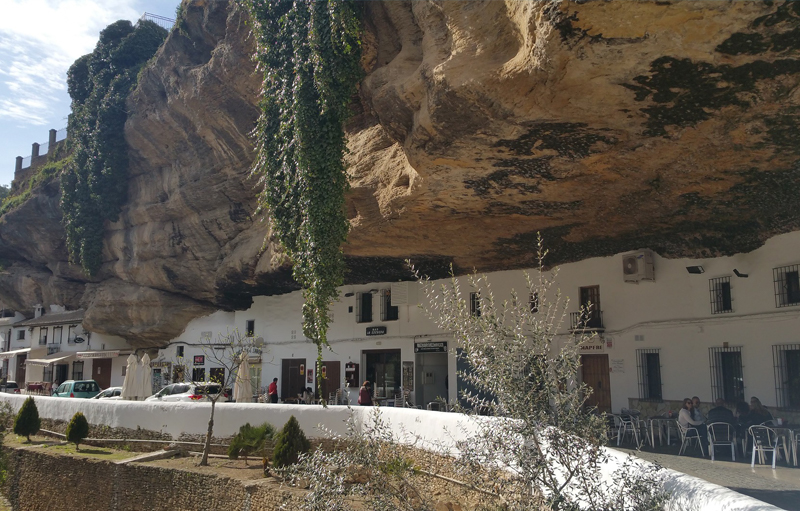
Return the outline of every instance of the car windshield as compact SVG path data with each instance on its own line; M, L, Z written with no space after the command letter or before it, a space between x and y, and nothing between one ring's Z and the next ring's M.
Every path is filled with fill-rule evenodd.
M172 390L171 394L175 395L176 394L182 394L188 392L189 392L190 388L189 385L179 384L180 385L175 385Z
M6 384L6 388L14 389L19 387L18 386L16 382L9 382Z
M195 392L199 395L215 394L219 394L221 390L221 385L206 385L204 386L197 386Z

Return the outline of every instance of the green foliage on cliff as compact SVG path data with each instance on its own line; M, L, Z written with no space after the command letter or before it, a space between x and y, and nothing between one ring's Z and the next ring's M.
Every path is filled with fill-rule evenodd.
M10 187L6 185L0 185L0 201L4 200L9 194L10 192Z
M18 435L25 436L30 443L30 435L37 433L40 429L41 423L36 404L33 397L28 397L24 402L15 419L13 427L13 432Z
M83 440L88 437L89 431L89 425L87 420L82 412L76 412L69 423L66 429L66 441L75 443L77 449L79 449L79 443Z
M33 191L40 186L47 183L54 177L59 175L70 159L68 157L57 161L49 162L38 169L36 173L25 183L23 183L23 187L19 187L6 197L0 203L0 216L14 209L28 200L31 196Z
M72 262L80 263L87 274L94 274L100 267L105 220L116 221L121 207L126 198L128 165L127 145L124 136L124 125L127 119L126 99L135 85L139 70L151 58L167 36L167 31L150 21L140 21L134 27L128 20L119 20L101 31L99 40L93 52L78 58L68 71L68 91L72 100L72 113L68 119L69 142L74 152L72 161L65 169L61 178L63 219L67 237L67 246Z
M360 7L357 2L342 0L321 0L310 2L277 2L265 0L239 0L249 12L257 43L256 58L263 73L263 90L262 111L256 130L258 156L252 170L263 187L259 199L260 208L269 212L273 232L292 262L294 279L304 288L304 335L316 343L321 357L321 347L327 343L330 304L338 295L337 287L343 283L344 263L341 246L345 241L349 226L344 212L345 194L348 186L343 159L346 149L344 123L350 115L349 105L362 74L360 66Z

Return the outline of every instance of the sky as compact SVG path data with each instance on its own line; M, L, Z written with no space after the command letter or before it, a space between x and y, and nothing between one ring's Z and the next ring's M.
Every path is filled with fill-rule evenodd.
M125 19L135 22L145 12L173 18L180 0L3 0L0 21L0 185L9 185L13 178L16 156L30 157L32 142L47 143L50 128L59 130L66 127L70 106L66 83L66 71L77 58L92 51L101 30L114 21Z

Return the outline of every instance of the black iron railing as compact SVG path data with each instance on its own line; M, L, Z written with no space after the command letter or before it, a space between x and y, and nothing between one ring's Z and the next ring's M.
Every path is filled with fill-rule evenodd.
M591 330L595 331L600 330L604 330L602 311L583 311L581 312L576 312L570 313L570 330Z

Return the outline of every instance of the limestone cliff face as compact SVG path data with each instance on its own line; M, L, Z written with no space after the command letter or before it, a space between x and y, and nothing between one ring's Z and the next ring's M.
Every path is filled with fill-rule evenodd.
M459 268L486 270L531 266L537 230L543 233L554 263L649 246L664 256L707 256L752 250L771 236L799 228L800 120L800 3L686 1L660 2L415 1L366 2L363 66L366 72L348 131L351 192L347 210L353 226L346 248L353 283L406 277L401 260L416 257L435 272L451 261ZM195 0L187 5L183 30L174 30L130 99L126 133L132 162L128 201L118 222L107 226L104 267L91 283L65 260L56 182L41 189L34 199L0 219L0 257L11 263L0 277L0 298L15 306L50 301L86 307L90 327L125 337L138 345L158 345L181 331L187 320L219 308L246 308L252 295L280 293L297 288L265 239L267 226L254 211L257 183L247 176L254 156L249 134L257 117L259 78L249 57L253 50L245 15L224 1Z

